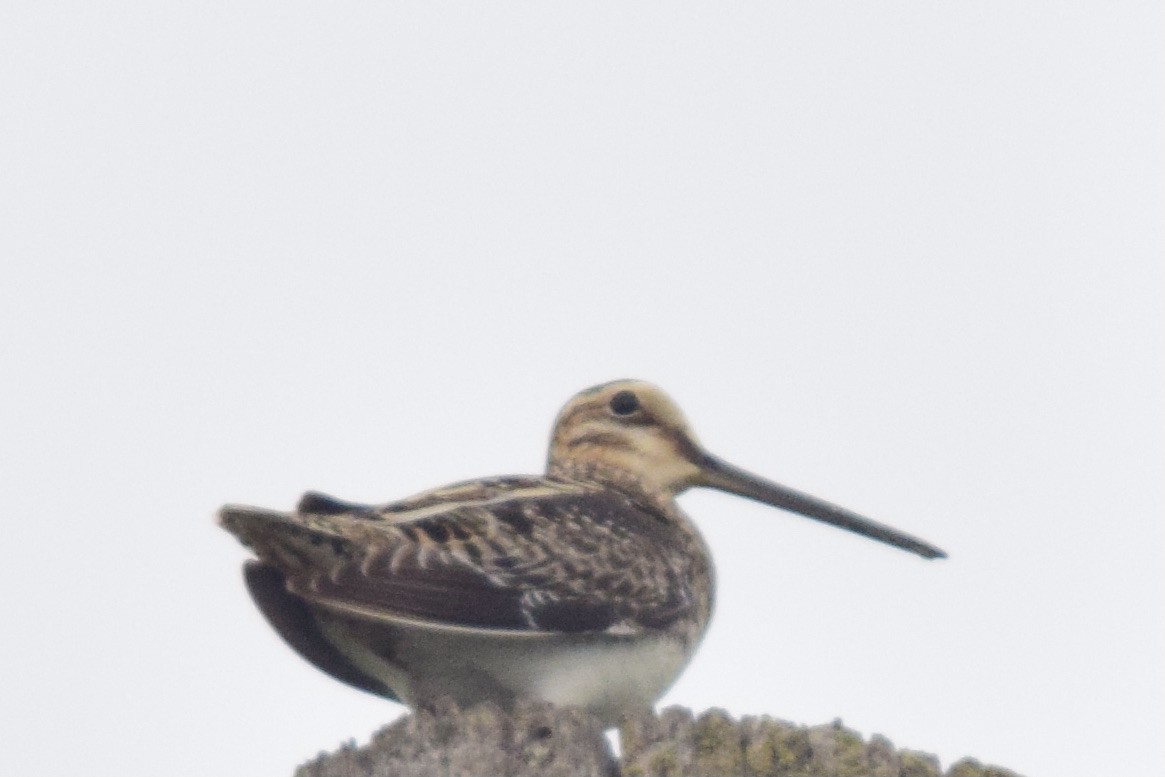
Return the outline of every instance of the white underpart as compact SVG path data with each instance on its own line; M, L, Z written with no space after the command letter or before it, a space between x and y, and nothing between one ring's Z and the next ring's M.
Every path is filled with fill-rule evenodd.
M387 683L409 706L447 694L463 705L487 699L530 698L589 708L607 724L614 725L623 711L650 705L672 684L691 656L678 639L662 634L627 636L603 633L566 634L452 627L379 613L375 617L384 634L391 635L391 650L379 650L349 633L350 621L319 618L325 636L360 670ZM356 614L352 609L343 608L346 616Z
M526 669L526 676L536 679L532 695L560 705L579 705L602 710L617 710L652 704L675 679L687 660L678 641L665 639L641 639L636 641L614 642L605 645L561 646L536 657Z

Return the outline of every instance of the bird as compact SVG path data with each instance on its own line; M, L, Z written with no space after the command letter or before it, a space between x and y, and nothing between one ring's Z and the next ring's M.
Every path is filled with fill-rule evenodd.
M293 513L229 504L219 511L219 523L256 555L244 565L244 581L258 609L287 644L318 669L351 686L418 709L448 696L463 707L488 700L509 708L521 698L584 707L610 727L629 711L649 707L672 685L696 652L713 612L715 575L709 549L694 523L678 507L675 496L694 486L717 489L824 522L932 560L947 556L937 547L843 508L754 475L704 451L675 402L655 385L639 380L618 380L588 388L567 401L553 424L545 475L495 477L461 482L383 505L348 502L317 492L304 493Z

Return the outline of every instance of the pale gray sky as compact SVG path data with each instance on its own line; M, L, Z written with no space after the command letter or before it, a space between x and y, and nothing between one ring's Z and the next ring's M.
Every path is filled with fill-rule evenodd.
M0 11L0 493L8 528L4 563L0 773L15 775L287 775L302 760L392 720L402 708L338 685L290 653L255 612L239 580L244 551L211 520L226 500L286 508L307 487L376 502L468 477L540 470L553 413L578 388L621 376L650 379L673 394L708 448L737 464L922 536L952 554L932 563L757 505L710 491L682 498L711 545L720 570L719 607L703 649L664 701L817 723L833 720L953 759L970 754L1034 777L1161 775L1160 732L1165 729L1165 234L1165 56L1160 3L790 4L374 4L8 2Z

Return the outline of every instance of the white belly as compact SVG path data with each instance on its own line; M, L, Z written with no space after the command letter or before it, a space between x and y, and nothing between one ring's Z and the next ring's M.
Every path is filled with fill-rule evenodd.
M413 707L446 695L463 705L489 700L507 704L518 697L544 700L559 705L578 705L589 709L609 725L614 725L623 711L652 705L677 678L692 654L678 638L669 635L551 634L453 628L406 619L372 622L316 613L324 634L356 667L386 683L406 703Z

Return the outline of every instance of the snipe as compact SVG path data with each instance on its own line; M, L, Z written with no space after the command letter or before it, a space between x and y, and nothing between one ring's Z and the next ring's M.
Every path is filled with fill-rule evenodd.
M375 506L345 502L317 493L306 493L292 514L234 505L222 508L219 521L259 557L245 566L245 581L257 605L284 640L315 666L349 685L414 706L447 694L463 705L489 699L505 704L520 696L587 707L612 724L623 709L652 704L678 676L693 654L707 626L713 605L714 569L702 537L674 501L676 494L696 485L719 489L829 523L930 559L946 556L936 547L834 505L752 475L703 451L676 406L660 389L641 381L617 381L585 390L570 400L555 420L546 475L475 480L429 491L399 502Z

